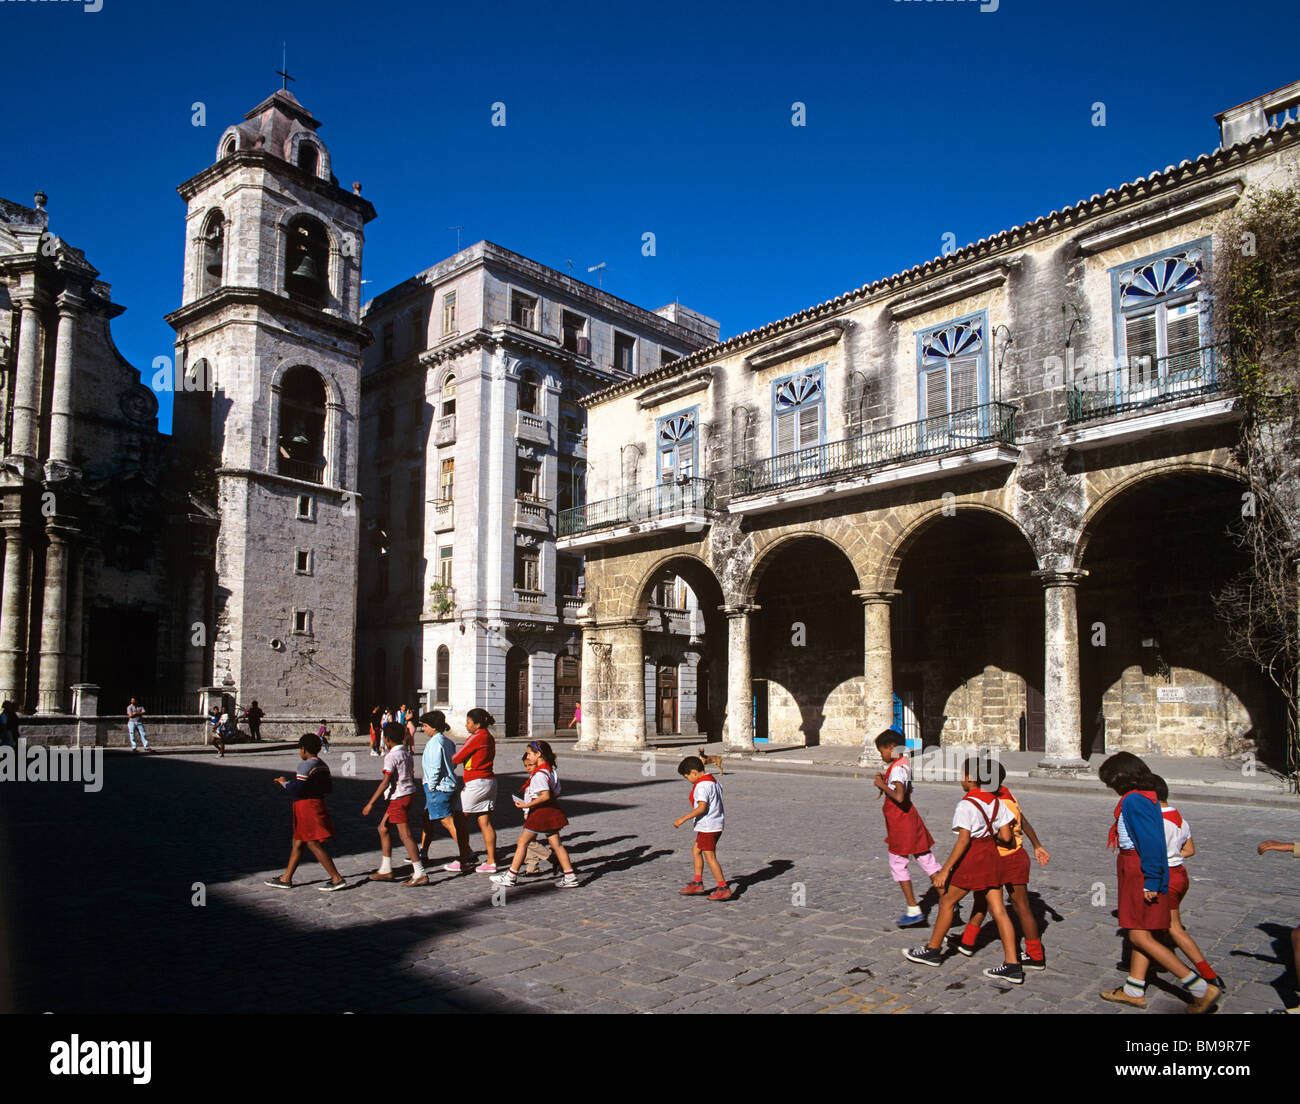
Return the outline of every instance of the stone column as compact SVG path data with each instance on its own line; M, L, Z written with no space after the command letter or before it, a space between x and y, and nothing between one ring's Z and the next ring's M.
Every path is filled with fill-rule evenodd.
M1037 769L1047 773L1070 773L1085 769L1088 763L1081 756L1082 737L1077 604L1077 586L1088 572L1074 569L1046 569L1033 572L1045 588L1045 665L1044 676L1045 754Z
M37 456L39 437L39 415L41 391L41 326L39 314L41 303L33 296L20 300L21 320L13 399L12 430L10 452L15 455L33 458Z
M582 708L582 734L576 749L642 749L646 747L642 622L638 618L607 622L584 621L581 704Z
M83 606L85 547L69 541L68 548L67 589L68 593L65 650L65 678L75 684L82 680L82 645L84 629L84 610Z
M754 744L750 633L750 615L761 607L751 604L718 607L727 619L727 647L728 669L727 703L723 729L724 752L754 752Z
M37 713L61 713L65 710L66 655L68 594L67 583L70 548L64 533L56 529L47 530L49 543L45 554L45 576L40 638Z
M99 685L78 683L72 686L73 698L73 714L77 716L76 735L76 746L81 747L97 746L105 742L101 739L98 718L98 696L100 689Z
M893 725L893 697L891 629L890 619L891 603L900 592L896 590L860 591L852 592L863 602L865 627L864 668L865 686L864 690L863 745L857 765L868 767L879 760L874 741L877 735Z
M77 312L80 300L63 292L58 298L58 322L50 438L49 461L70 465L73 424L74 367Z
M26 639L29 595L28 545L20 525L16 520L5 526L4 535L6 544L4 567L2 605L0 609L0 695L15 702L21 711L25 706Z

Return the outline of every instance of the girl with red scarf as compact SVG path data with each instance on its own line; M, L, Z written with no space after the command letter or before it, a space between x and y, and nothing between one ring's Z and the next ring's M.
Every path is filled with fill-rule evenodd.
M1145 1009L1146 976L1151 960L1174 975L1193 998L1186 1011L1193 1014L1206 1013L1223 995L1223 990L1190 971L1184 976L1185 966L1156 936L1169 930L1171 920L1170 879L1162 814L1153 776L1142 759L1122 751L1106 760L1097 773L1100 780L1120 796L1109 833L1109 847L1118 850L1117 862L1119 927L1127 930L1131 949L1130 974L1122 987L1099 994L1103 1000Z
M490 881L508 888L517 884L518 874L524 863L529 844L540 834L544 834L555 857L559 860L563 873L560 886L566 888L578 887L579 883L570 858L560 839L559 831L569 823L558 803L560 786L556 772L557 759L550 745L544 741L534 741L527 746L523 759L530 776L522 789L524 798L514 797L516 808L529 811L508 872L492 875Z

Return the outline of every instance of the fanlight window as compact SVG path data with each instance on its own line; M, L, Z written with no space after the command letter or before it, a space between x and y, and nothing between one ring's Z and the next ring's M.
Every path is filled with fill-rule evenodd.
M696 417L694 411L667 417L660 422L658 430L658 446L660 482L667 483L679 478L690 478L694 473L696 432Z
M821 444L823 401L823 372L819 367L775 382L773 391L774 455L781 455Z
M1130 373L1126 384L1131 388L1147 383L1153 386L1170 374L1196 373L1199 366L1202 337L1201 300L1205 255L1201 249L1192 247L1119 271L1117 281L1124 371Z
M985 353L984 321L982 317L951 324L922 335L920 342L920 369L922 384L922 417L931 418L979 406Z

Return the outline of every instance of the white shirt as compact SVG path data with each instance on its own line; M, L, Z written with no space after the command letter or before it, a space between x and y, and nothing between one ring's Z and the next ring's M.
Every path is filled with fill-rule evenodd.
M1166 843L1168 864L1171 868L1184 865L1184 859L1181 853L1184 846L1191 837L1191 829L1185 817L1181 826L1162 818ZM1161 805L1162 813L1166 811L1176 811L1172 807Z
M716 781L700 780L693 786L692 799L696 807L701 802L706 802L706 811L697 817L694 826L697 832L719 832L723 830L724 822L724 813L721 787Z
M413 758L403 743L399 744L386 753L383 763L383 772L389 776L390 785L389 800L407 796L415 792L414 768Z
M886 781L891 786L895 783L901 783L905 793L908 788L911 778L910 762L905 756L893 761L892 765L885 768L887 775Z
M137 704L129 704L127 710L127 715L129 719L137 720L144 715L145 711L141 705Z
M545 791L549 791L550 799L558 799L560 788L558 777L552 769L543 766L530 776L523 798L523 802L529 802Z
M952 829L955 834L964 828L968 831L972 840L988 837L989 833L984 818L972 803L979 799L964 797L958 804L953 816ZM1015 819L1003 802L995 800L996 814L994 812L994 806L979 802L980 807L992 822L994 833L1003 826L1012 823Z

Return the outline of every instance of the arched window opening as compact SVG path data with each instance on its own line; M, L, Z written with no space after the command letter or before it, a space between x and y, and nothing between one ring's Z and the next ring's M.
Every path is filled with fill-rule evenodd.
M324 228L319 221L307 216L298 216L289 225L285 290L293 300L315 307L324 307L327 301L329 241Z
M446 706L449 702L450 656L449 649L445 646L440 646L436 653L436 661L435 704Z
M202 237L202 260L200 276L200 294L208 294L223 284L225 221L221 211L214 211L207 220Z
M226 141L223 148L222 155L224 157L232 156L237 150L237 139L232 135Z
M519 384L518 409L524 412L534 414L538 413L538 407L540 387L536 374L531 371L525 371L521 376Z
M318 174L319 158L319 152L313 144L305 142L299 146L299 167L314 177Z
M324 446L326 411L326 390L321 377L310 367L298 366L289 370L283 378L280 394L280 431L278 443L278 472L283 475L315 483L322 483L325 469Z
M456 411L456 377L452 374L444 380L441 391L440 417L448 417L454 415Z

